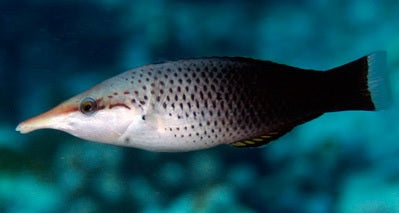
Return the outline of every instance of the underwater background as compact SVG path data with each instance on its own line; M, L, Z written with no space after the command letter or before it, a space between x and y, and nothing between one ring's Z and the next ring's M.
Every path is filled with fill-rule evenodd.
M84 1L52 0L0 0L0 212L142 212L146 213L211 212L303 212L318 213L341 212L399 212L399 105L395 97L399 97L399 0L301 0L265 1L223 0L203 1L187 0L90 0ZM59 131L43 130L23 136L14 130L18 122L40 113L108 78L137 66L169 60L210 56L241 56L268 60L304 68L325 70L348 62L378 50L387 50L393 100L391 109L379 112L350 112L330 113L296 128L284 137L261 148L241 149L225 146L201 151L182 153L156 153L84 141Z

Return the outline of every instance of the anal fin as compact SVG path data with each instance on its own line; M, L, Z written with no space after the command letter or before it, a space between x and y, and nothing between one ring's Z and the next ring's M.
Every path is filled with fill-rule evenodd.
M231 145L237 147L241 148L246 147L256 147L261 146L268 143L273 140L277 139L285 134L290 131L291 131L292 128L289 129L284 131L278 132L279 131L274 131L255 137L246 139L231 143Z
M261 135L241 140L231 143L231 145L237 147L241 148L248 147L259 147L279 138L289 132L295 127L306 122L316 118L323 114L324 113L320 113L316 114L312 114L292 122L286 124L280 127Z

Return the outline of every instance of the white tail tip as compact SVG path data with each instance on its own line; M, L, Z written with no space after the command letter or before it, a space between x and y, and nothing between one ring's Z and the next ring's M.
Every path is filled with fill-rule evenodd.
M388 73L386 67L386 52L382 51L373 53L368 56L368 86L370 94L376 110L386 109L390 104L390 93L388 77Z

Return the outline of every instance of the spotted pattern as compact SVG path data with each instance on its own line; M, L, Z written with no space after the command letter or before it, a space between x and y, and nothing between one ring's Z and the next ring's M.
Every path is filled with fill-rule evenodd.
M239 147L261 145L279 137L299 123L319 115L319 112L306 111L306 107L302 106L297 100L286 101L284 96L290 95L288 90L284 92L284 87L288 87L289 82L285 85L276 85L276 79L269 76L276 73L265 70L265 64L253 63L258 61L240 58L210 58L208 59L185 60L145 66L128 72L120 76L120 81L126 82L126 88L118 88L119 93L111 92L104 97L108 101L114 101L111 106L122 106L121 102L129 107L135 107L143 110L143 116L147 113L153 113L163 119L163 129L165 136L182 142L195 144L200 143L206 146L212 146L216 144L229 143ZM125 144L129 143L130 139L126 137ZM297 116L299 110L302 116ZM302 101L307 102L306 97Z

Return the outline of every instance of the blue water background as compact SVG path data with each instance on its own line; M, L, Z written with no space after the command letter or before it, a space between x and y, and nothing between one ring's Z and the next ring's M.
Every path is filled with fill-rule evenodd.
M353 112L331 113L299 127L279 140L259 149L238 149L227 146L189 153L153 153L130 148L124 148L84 141L58 131L44 130L25 135L13 131L18 122L42 112L103 80L136 66L168 60L209 56L242 56L270 60L299 67L325 70L345 63L377 50L387 50L392 91L394 98L399 96L399 1L389 0L318 0L254 1L224 0L207 1L159 0L115 0L59 1L0 0L0 212L143 212L147 213L166 212L309 212L313 213L334 212L399 212L399 103L394 99L390 110L379 112Z

